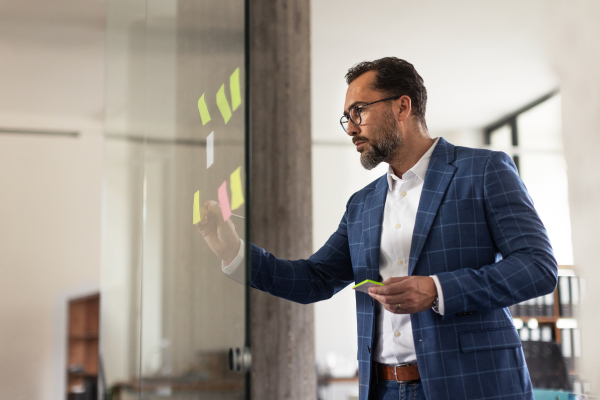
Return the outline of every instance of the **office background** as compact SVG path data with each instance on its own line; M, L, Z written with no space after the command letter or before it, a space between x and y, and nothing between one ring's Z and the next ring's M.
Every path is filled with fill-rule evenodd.
M313 182L313 244L318 249L338 223L349 195L386 171L384 167L368 172L361 169L356 152L337 123L345 91L344 72L353 62L393 54L413 62L425 80L429 93L427 120L431 134L461 145L486 146L482 128L557 88L561 90L549 115L561 109L562 147L549 149L554 156L564 157L566 164L555 163L552 178L534 173L527 185L549 230L560 264L575 264L588 281L588 303L597 303L599 274L595 266L600 189L594 150L598 148L599 66L599 33L595 23L600 11L596 2L532 1L459 1L449 4L434 0L418 3L382 1L371 7L362 2L330 1L311 3L312 144ZM66 300L98 290L102 252L104 151L106 4L102 1L33 2L7 1L1 4L0 59L0 129L0 220L0 297L0 339L0 398L51 399L64 398ZM351 373L356 347L353 295L348 289L329 301L315 306L315 358L319 368L335 368L342 377ZM583 371L588 381L596 382L599 375L597 343L586 341ZM583 333L599 331L600 320L584 307L580 317ZM567 192L570 218L564 219Z

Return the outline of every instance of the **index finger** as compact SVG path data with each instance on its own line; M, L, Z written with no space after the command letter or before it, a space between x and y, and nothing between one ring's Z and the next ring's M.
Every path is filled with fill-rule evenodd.
M220 205L215 201L213 200L207 200L202 208L206 210L207 213L213 214L219 218L219 221L223 221L223 219Z
M402 292L402 283L410 277L392 277L383 282L385 284L382 286L376 286L369 288L369 293L380 295L387 295L398 294Z
M410 278L409 276L403 276L401 277L393 277L389 278L383 282L385 284L383 285L388 285L396 283L401 282Z
M208 225L208 218L209 212L208 208L204 205L200 207L200 221L195 224L195 225L198 229L202 229L207 223Z

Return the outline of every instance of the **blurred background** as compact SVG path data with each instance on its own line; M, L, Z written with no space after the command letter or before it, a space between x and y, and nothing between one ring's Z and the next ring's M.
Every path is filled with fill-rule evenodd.
M171 172L205 164L203 142L193 143L195 128L172 105L195 94L185 95L197 72L200 82L219 78L203 72L205 67L222 71L222 81L228 80L234 65L243 65L241 12L238 7L189 6L190 2L32 1L1 0L0 13L0 399L66 399L69 393L87 390L79 375L97 379L99 342L109 356L105 377L124 392L133 376L163 376L174 370L224 371L219 356L206 352L192 360L183 355L190 347L198 351L229 340L243 342L244 308L219 307L209 315L200 307L177 315L176 309L205 301L211 296L197 293L189 282L219 280L218 274L190 274L185 267L165 276L161 266L205 257L201 250L162 226L178 215L164 214L165 204L191 206L191 195L179 200L179 185L216 187L219 182L203 181L179 172L176 184L167 179ZM600 274L597 263L600 186L597 158L600 120L600 2L524 0L388 1L329 0L310 3L311 116L297 122L311 125L312 139L313 250L317 250L337 227L350 195L386 172L387 164L368 172L362 168L355 148L339 124L346 88L344 73L356 62L393 55L410 61L423 77L428 91L427 124L432 137L442 136L452 144L505 151L513 158L547 229L560 267L559 286L554 294L512 307L539 400L552 388L591 398L600 392L600 348L596 340L600 324L593 307L600 299ZM319 400L349 400L358 396L355 299L348 287L333 298L314 305L315 365ZM194 29L231 33L217 45L236 48L230 52L197 49L204 57L181 64L157 63L147 76L163 89L178 94L149 93L146 85L136 81L137 48L156 48L159 54L180 54L182 43L193 49ZM227 127L221 149L229 175L243 151L243 121L239 112ZM141 137L135 123L123 123L124 108L129 116L136 113L136 101L145 102L145 111L133 120L172 121ZM155 200L145 203L149 218L142 231L135 210L144 195ZM235 331L206 329L211 317L228 314L222 326L237 324ZM202 289L227 290L243 301L243 291L227 281ZM132 322L133 310L147 303L145 329ZM137 268L140 258L163 260L141 277ZM171 397L173 387L152 382L155 397ZM81 359L72 363L72 340L86 347ZM238 391L240 380L220 371L217 377ZM100 288L114 296L99 305ZM90 319L80 333L73 319ZM212 337L210 345L193 337L206 334ZM145 278L146 296L135 292ZM220 392L210 398L240 398ZM119 103L124 91L129 96L127 106ZM135 34L140 25L152 34ZM201 322L184 325L192 317ZM112 321L100 328L97 321Z

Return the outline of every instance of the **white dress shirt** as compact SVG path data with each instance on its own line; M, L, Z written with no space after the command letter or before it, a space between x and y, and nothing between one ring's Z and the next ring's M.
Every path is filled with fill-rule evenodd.
M388 188L384 211L381 235L379 273L383 281L393 277L399 277L408 276L410 252L418 207L425 177L431 156L439 140L439 137L417 163L399 178L390 166L387 174ZM410 314L395 314L385 310L378 302L377 325L378 334L373 356L376 362L393 365L416 360ZM443 300L439 280L433 276L438 292L440 313L443 313Z
M417 211L425 177L431 156L439 140L438 137L430 148L417 163L399 178L393 172L393 168L389 168L387 173L388 189L384 212L380 248L380 275L383 281L391 277L400 277L408 275L409 257ZM416 360L416 355L414 346L410 314L395 314L385 310L378 302L376 345L374 349L374 360L380 363L393 365ZM243 282L243 269L238 267L243 263L244 253L243 241L237 256L228 266L223 262L222 269L227 275L239 282ZM443 294L440 283L436 276L432 276L437 289L439 301L439 314L444 314Z

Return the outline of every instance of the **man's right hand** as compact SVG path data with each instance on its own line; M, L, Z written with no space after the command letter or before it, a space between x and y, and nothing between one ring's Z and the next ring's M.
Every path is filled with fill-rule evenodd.
M240 249L241 241L231 220L224 221L219 203L211 200L206 202L201 209L201 221L196 224L196 226L203 236L206 242L213 252L227 264L231 263L237 255Z

